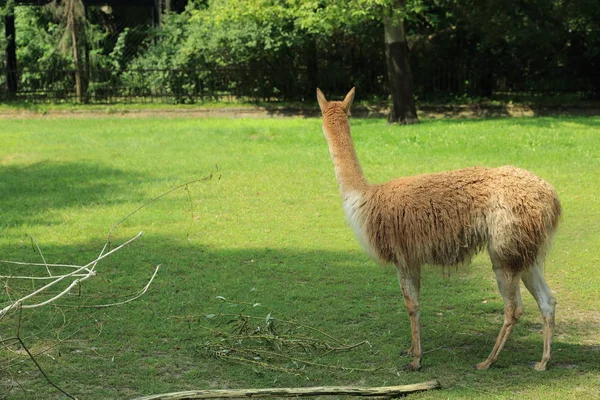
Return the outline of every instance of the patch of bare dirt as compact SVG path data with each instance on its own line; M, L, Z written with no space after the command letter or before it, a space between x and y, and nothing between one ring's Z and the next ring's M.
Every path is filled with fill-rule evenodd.
M50 110L42 112L31 110L12 110L0 112L0 119L17 118L100 118L112 117L139 118L158 117L167 118L171 117L202 118L218 117L233 118L246 118L319 117L320 113L317 107L281 107L242 106L238 107L208 108L199 107L195 108L147 109L117 111L113 110ZM418 114L421 119L464 118L469 119L507 117L524 117L554 115L594 116L600 114L600 104L557 107L539 107L523 105L482 105L474 104L470 105L425 106L418 108ZM352 116L360 118L386 118L390 109L386 107L375 106L371 107L357 106L352 110Z

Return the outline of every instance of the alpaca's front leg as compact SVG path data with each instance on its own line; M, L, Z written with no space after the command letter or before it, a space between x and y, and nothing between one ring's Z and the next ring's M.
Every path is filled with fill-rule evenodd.
M422 352L420 338L419 309L420 277L420 266L411 269L401 266L397 267L398 276L406 307L409 315L411 326L411 346L407 353L413 355L413 361L405 366L407 370L419 370L421 367Z

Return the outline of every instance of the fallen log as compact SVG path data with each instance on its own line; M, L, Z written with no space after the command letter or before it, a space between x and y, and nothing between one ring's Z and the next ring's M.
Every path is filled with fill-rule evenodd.
M359 387L337 386L312 387L302 388L274 388L252 389L229 389L207 390L194 390L152 395L137 398L136 400L172 400L195 399L232 398L271 397L288 397L311 396L341 395L360 396L384 396L391 397L405 395L411 393L440 388L440 383L436 380L432 380L424 382L413 384L397 386L379 387Z

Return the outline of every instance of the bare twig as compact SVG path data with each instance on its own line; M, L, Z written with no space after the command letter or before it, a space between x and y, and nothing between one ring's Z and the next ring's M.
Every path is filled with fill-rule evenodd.
M121 305L128 303L135 300L145 294L148 289L153 281L155 277L158 272L161 265L160 264L155 267L154 272L149 280L142 290L141 290L136 294L134 296L123 301L106 304L94 305L88 305L76 306L79 308L103 308Z
M82 266L70 264L59 264L45 263L47 264L41 263L36 263L22 262L6 260L0 260L0 263L4 263L11 264L27 266L40 266L59 267L60 267L80 268Z
M337 364L328 364L315 361L334 352L348 351L366 344L370 346L369 341L364 341L354 344L349 344L336 338L321 330L292 319L273 316L274 311L257 303L236 302L227 300L220 296L218 298L234 306L242 307L242 311L238 313L207 314L204 319L213 321L220 326L225 320L230 327L230 333L207 326L199 325L199 327L212 332L217 339L204 343L204 350L216 358L236 363L249 365L269 370L294 374L300 374L305 366L351 371L373 372L377 368L359 368ZM246 310L250 307L251 311L259 308L268 313L266 317L248 315ZM292 362L299 368L291 368L280 364ZM191 318L187 317L173 317L174 318Z
M113 232L115 228L121 224L126 220L150 204L158 200L179 189L186 187L191 184L210 180L213 176L213 173L210 173L208 176L195 180L187 182L183 184L177 186L158 196L153 198L142 205L133 211L128 214L114 225L110 228L107 238L107 242L111 243L110 242L111 237Z
M21 348L25 351L30 360L34 363L36 367L49 384L55 388L68 397L76 400L76 398L51 381L50 379L27 346L25 344L21 336L21 325L23 309L20 307L17 327L16 336L1 340L0 339L0 344L4 343L4 347L8 349L11 343L10 342L14 342L11 344L19 344ZM23 389L21 385L17 382L18 385ZM9 342L8 344L5 343Z
M235 357L233 357L228 354L239 353L253 354L260 355L284 358L299 364L309 365L317 367L342 370L344 371L373 372L379 369L377 368L358 368L339 365L334 365L318 363L308 360L302 359L279 352L268 351L261 348L224 348L222 347L217 351L221 353L216 357L228 360ZM240 357L235 359L240 362L255 363L256 360ZM266 364L262 366L270 368L271 364ZM292 371L296 372L298 371L294 370Z
M191 202L191 196L188 187L191 184L212 179L213 173L211 174L203 178L187 182L177 186L162 194L150 200L128 214L111 227L108 234L106 243L99 256L93 261L84 266L64 264L48 264L36 240L31 236L32 245L36 248L42 258L43 264L19 262L4 260L0 260L1 263L24 266L44 266L49 276L1 275L0 279L27 279L32 281L39 280L51 280L51 282L33 291L27 295L15 301L11 300L9 305L0 310L0 319L9 311L18 306L25 308L32 308L41 307L51 303L68 293L75 287L85 280L95 275L94 269L99 261L141 236L141 232L135 237L129 241L105 254L103 253L109 245L114 230L127 219L152 203L177 190L183 188L187 190L188 197ZM39 294L46 292L46 290L68 278L77 278L69 284L69 286L55 296L45 301L35 304L24 304L24 302ZM159 270L159 266L157 266L150 280L140 293L136 294L133 298L117 303L95 306L96 307L102 307L123 304L135 300L145 293ZM71 272L66 274L57 275L53 275L49 268L52 267L66 267L75 269ZM191 208L192 214L193 217L193 208Z
M77 400L77 399L55 384L53 383L41 367L35 358L31 353L20 337L16 337L15 339L19 342L22 347L26 352L30 358L34 363L40 372L49 384L71 399Z
M6 260L0 260L0 263L13 264L13 265L30 266L38 266L59 267L80 268L81 268L81 266L68 264L58 264L38 263L34 263L22 262Z
M8 275L0 275L0 279L17 279L38 280L50 280L55 279L58 277L56 276L30 276ZM73 274L72 277L82 277L88 275L86 274Z
M49 276L52 277L52 273L51 273L45 258L37 242L33 236L30 236L31 241L34 246L35 244L35 247L39 253L41 257L45 267L47 271Z

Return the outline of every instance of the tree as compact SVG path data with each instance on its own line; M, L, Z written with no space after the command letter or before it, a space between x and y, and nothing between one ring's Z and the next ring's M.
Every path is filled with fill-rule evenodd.
M215 0L209 3L208 9L203 9L196 14L199 21L199 14L204 15L204 26L214 26L209 31L211 37L204 39L202 43L208 43L218 37L220 31L226 33L221 42L221 47L216 53L225 55L235 51L237 56L231 58L239 61L263 54L259 63L268 63L275 53L294 54L293 49L303 49L310 82L314 82L319 74L316 56L319 40L328 47L336 43L326 41L336 34L342 33L351 35L361 31L365 25L372 25L375 20L383 27L385 40L380 46L385 49L388 80L392 103L392 108L388 119L390 123L410 124L418 122L413 92L412 77L408 56L409 50L404 29L405 9L409 1L415 10L413 3L420 4L420 0L360 0L349 2L345 0L336 0L324 2L319 0L296 0L278 1L254 0L235 0L221 1ZM218 30L219 26L229 26L226 30ZM227 10L223 14L218 10Z
M178 93L203 94L205 87L210 92L226 91L241 97L256 99L314 100L314 90L317 85L326 85L326 90L347 91L350 84L362 85L361 95L379 95L381 91L378 76L369 80L361 79L375 69L378 75L384 64L383 49L373 44L381 44L381 26L371 20L354 18L362 24L339 23L342 21L354 21L350 17L340 18L336 14L347 12L349 7L322 6L322 1L298 0L214 0L205 3L195 2L189 4L185 12L179 15L169 14L164 20L148 50L129 65L130 69L157 66L196 75L177 78L172 81L177 87L165 83L164 88ZM187 88L181 88L182 78L188 80ZM375 64L376 68L363 68L369 64ZM185 95L177 101L187 101Z
M339 29L343 27L351 27L346 29L355 29L368 21L377 20L382 21L388 84L392 105L388 118L388 123L414 124L419 122L416 111L413 88L413 81L409 58L409 49L405 27L405 21L409 14L422 13L426 8L421 0L358 0L349 2L345 0L336 0L325 3L326 7L322 9L320 1L313 1L312 14L306 12L300 17L304 17L305 24L312 22L312 28L322 32L325 25L330 29ZM315 18L317 13L321 16Z
M0 9L0 16L4 16L5 34L5 58L6 78L8 98L15 98L17 91L17 61L16 57L15 16L14 10L15 4L9 0L3 9Z
M410 13L421 13L426 9L423 4L423 0L360 0L348 2L344 0L338 0L335 6L329 14L333 24L357 26L369 19L375 19L383 21L385 54L389 88L392 105L388 119L388 123L414 124L419 122L417 116L413 90L413 81L409 58L409 49L405 27L405 21ZM339 12L339 9L344 9L344 12Z
M403 17L401 12L407 0L394 0L383 15L384 25L384 32L386 56L386 60L392 105L388 118L388 123L398 123L402 125L419 123L417 116L413 90L413 81L409 58L409 49L406 36Z
M87 70L86 65L87 34L86 30L87 24L85 9L82 0L54 0L48 5L58 19L63 32L59 42L59 48L63 53L70 52L72 56L75 67L75 82L76 98L78 102L86 101L84 96L87 86L87 78L85 74Z
M532 4L518 0L304 0L197 0L190 3L184 13L166 15L155 40L147 44L149 49L128 65L130 69L155 69L159 66L167 71L149 73L140 80L141 89L147 87L148 75L155 74L156 87L183 95L179 101L191 101L205 93L228 92L236 96L257 99L313 100L315 85L330 92L344 93L350 85L357 85L359 96L380 96L388 91L391 101L390 123L406 124L418 122L413 91L421 98L459 95L486 96L496 93L578 90L592 93L600 84L596 71L600 63L600 31L596 27L600 8L590 7L598 0L540 0Z

